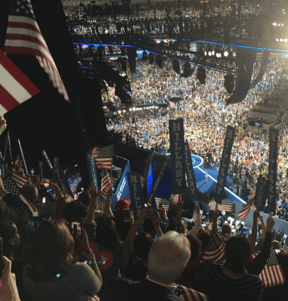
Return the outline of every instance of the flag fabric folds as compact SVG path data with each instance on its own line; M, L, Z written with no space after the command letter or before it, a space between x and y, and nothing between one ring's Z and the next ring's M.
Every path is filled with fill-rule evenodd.
M27 205L32 213L33 216L39 216L38 210L36 208L32 202L32 200L31 202L25 194L20 194L18 197Z
M161 202L162 198L155 197L155 201L157 209L159 209L159 203ZM162 203L162 207L167 211L168 211L169 205L163 205Z
M217 210L221 211L230 212L231 212L231 203L229 199L225 200L222 200L222 205L218 204ZM213 199L210 203L210 209L208 210L213 211L214 211L216 207L216 203Z
M259 276L263 282L263 286L266 287L271 287L285 284L286 280L281 266L278 262L276 254L274 249L272 248L271 248L269 257L268 258L266 264L261 272Z
M222 259L225 254L225 244L218 234L215 234L211 239L208 246L206 251L204 253L202 258L204 261L207 260L218 262Z
M14 180L14 181L19 188L23 188L23 187L27 182L27 178L24 176L25 177L21 176L20 176L15 173L14 172L11 176L11 179Z
M36 57L40 65L48 75L53 85L64 98L66 101L70 102L70 100L57 68L45 41L35 18L33 8L30 0L11 0L11 9L8 18L7 30L6 34L4 51L8 53L23 54Z
M101 187L100 192L103 197L105 197L109 189L112 185L112 183L110 179L109 175L106 175L106 176L102 178L101 183Z
M94 157L96 166L99 170L106 169L110 170L112 167L112 159L114 151L114 145L109 145L111 146L103 147L93 147L91 151L91 156Z
M253 199L252 199L248 202L247 202L239 212L238 214L239 218L242 218L240 219L245 220L247 217L250 210L252 211L256 209L256 208L253 204Z
M4 52L0 50L0 92L1 96L0 105L0 115L2 115L16 107L16 106L29 99L40 92L38 89L20 69L12 62Z

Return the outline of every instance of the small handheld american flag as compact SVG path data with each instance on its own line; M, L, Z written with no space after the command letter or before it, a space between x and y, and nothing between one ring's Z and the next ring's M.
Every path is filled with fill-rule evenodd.
M97 146L92 148L91 152L91 156L94 157L96 166L100 170L105 169L110 170L112 167L112 159L114 151L114 145L109 145L111 146L103 147Z
M218 234L215 234L211 239L206 251L205 251L203 256L202 259L204 260L208 260L216 262L218 262L222 259L225 254L225 244Z
M284 245L283 248L282 248L285 253L288 253L288 239L287 237Z
M242 218L240 219L245 220L247 217L250 210L252 211L256 209L256 208L253 203L254 201L254 199L250 199L252 200L249 200L249 202L247 202L239 212L238 214L239 218Z
M221 211L230 212L231 212L231 203L229 199L225 200L226 199L222 200L222 205L218 204L217 210ZM214 211L216 207L216 203L213 199L210 203L210 209L208 210L213 211Z
M112 183L110 179L109 175L106 175L106 176L102 178L101 183L101 187L100 191L101 195L105 197L109 189L112 185Z
M268 258L266 264L261 272L259 276L262 279L264 288L265 287L270 287L275 286L282 285L286 283L286 280L281 266L278 262L276 254L274 249L272 248L271 248L269 257Z

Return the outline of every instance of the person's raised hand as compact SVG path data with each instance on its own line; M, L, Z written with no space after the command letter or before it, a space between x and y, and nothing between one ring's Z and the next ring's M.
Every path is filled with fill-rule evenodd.
M269 216L267 219L267 226L266 228L267 232L271 232L272 229L275 223L275 222L272 216Z
M195 206L195 210L198 215L200 212L200 207L198 203L196 201Z
M255 210L253 216L253 218L257 220L260 215L260 212L257 210Z
M154 228L159 227L160 227L161 220L161 216L158 214L157 213L157 217L153 219L151 219L152 222L154 226Z
M49 186L49 187L52 191L52 193L55 193L59 191L60 189L59 188L54 182L50 181Z
M141 212L140 216L143 218L149 213L149 210L151 206L151 204L147 202L142 209Z
M263 216L260 214L259 213L259 218L262 223L263 221Z
M213 221L217 220L219 213L218 215L218 210L215 209L212 213L212 219Z
M94 200L97 198L98 194L98 192L97 192L95 187L93 185L89 185L88 187L88 191L91 197L91 199L95 199Z
M0 301L20 301L20 299L16 283L16 279L15 274L11 273L12 262L6 257L4 256L3 255L2 260L4 265L4 269L3 274L1 278L2 286L3 287L1 296L0 297Z
M106 196L106 200L110 200L111 197L113 193L112 188L112 186L110 186L107 191Z

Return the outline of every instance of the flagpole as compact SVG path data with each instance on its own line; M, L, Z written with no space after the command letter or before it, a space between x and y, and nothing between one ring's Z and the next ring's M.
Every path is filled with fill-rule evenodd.
M8 140L9 150L11 162L12 167L13 165L13 161L12 152L11 145L10 136L10 132L9 130L7 134L8 136Z
M20 139L18 139L18 142L21 154L23 161L24 166L26 174L26 175L30 174L28 172L28 170L25 159L21 145Z

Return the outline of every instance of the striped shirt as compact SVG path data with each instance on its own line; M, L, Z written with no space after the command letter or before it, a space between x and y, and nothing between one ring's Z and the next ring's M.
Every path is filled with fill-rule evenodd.
M241 301L258 301L262 291L263 286L260 278L254 275L246 274L239 279L232 279L226 276L221 270L220 265L213 263L206 273L202 271L211 263L209 261L205 261L200 265L199 270L200 275L199 279L201 279L201 273L205 273L199 284L198 290L203 293L210 297L212 301L222 301L226 300Z

